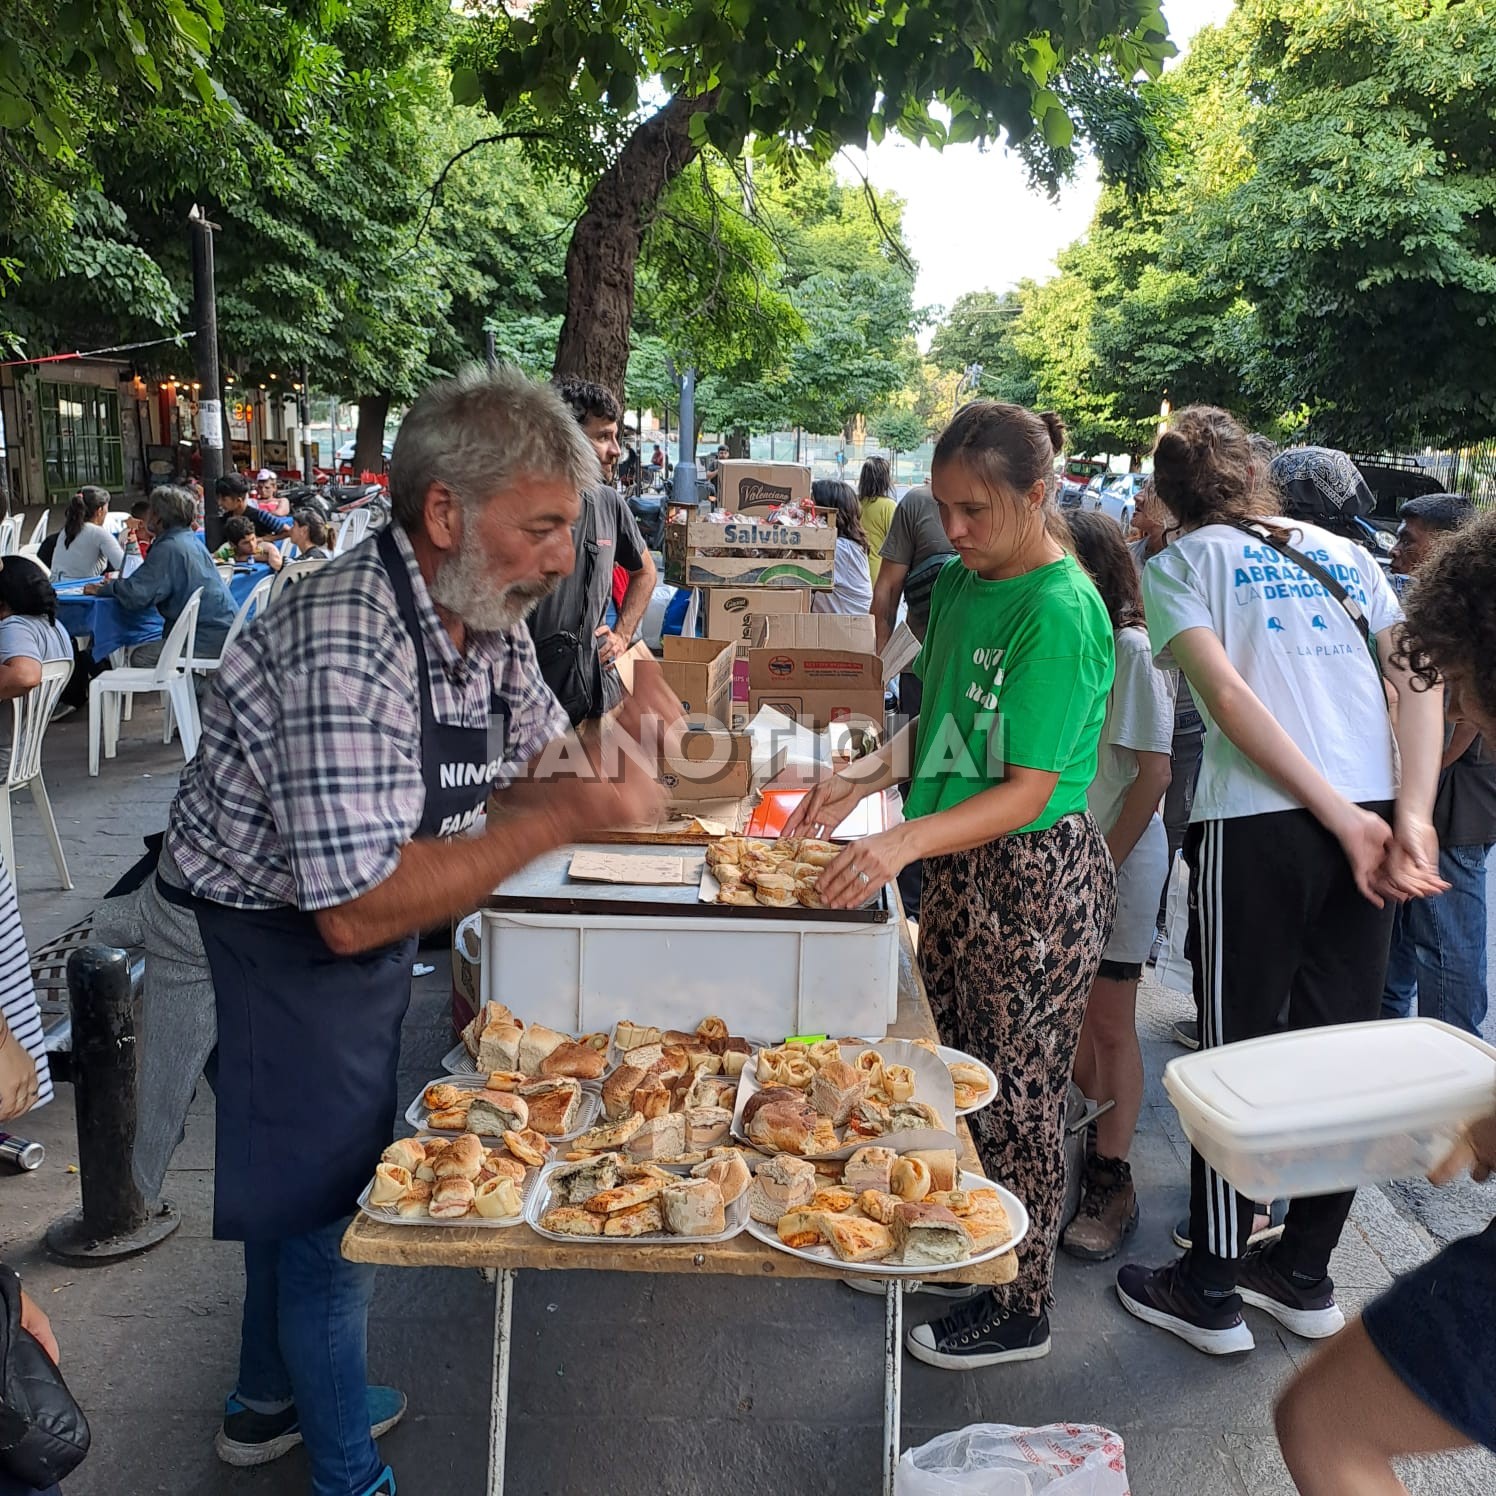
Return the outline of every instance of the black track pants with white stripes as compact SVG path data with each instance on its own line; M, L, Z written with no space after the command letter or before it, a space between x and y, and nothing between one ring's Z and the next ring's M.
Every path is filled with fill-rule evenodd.
M1183 850L1190 872L1187 953L1192 964L1202 1048L1292 1030L1378 1018L1394 908L1378 909L1359 893L1339 843L1304 809L1191 824ZM1250 1234L1255 1204L1238 1194L1195 1153L1191 1164L1191 1272L1205 1287L1235 1288L1236 1265ZM1292 1203L1275 1260L1281 1269L1323 1278L1354 1197L1352 1192L1299 1199ZM1390 803L1365 807L1390 818Z

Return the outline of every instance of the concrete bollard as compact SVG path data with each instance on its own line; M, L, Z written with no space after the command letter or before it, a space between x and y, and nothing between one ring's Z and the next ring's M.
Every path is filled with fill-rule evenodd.
M72 1032L72 1075L75 1092L82 1208L54 1222L45 1235L49 1250L65 1260L83 1265L101 1263L142 1252L171 1234L181 1222L177 1212L166 1202L147 1203L135 1183L131 1164L136 1130L137 1061L132 982L129 961L124 950L88 945L71 953L68 963Z

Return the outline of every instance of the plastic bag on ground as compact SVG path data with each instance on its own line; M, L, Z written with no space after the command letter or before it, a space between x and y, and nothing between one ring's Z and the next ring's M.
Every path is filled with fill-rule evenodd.
M1042 1496L1130 1496L1121 1436L1100 1426L1055 1424L1034 1428L994 1424L978 1424L948 1433L904 1453L895 1472L895 1496Z
M1166 906L1166 935L1165 944L1155 968L1155 979L1166 987L1189 994L1193 993L1192 966L1184 954L1189 914L1189 870L1181 856L1176 856L1172 863Z

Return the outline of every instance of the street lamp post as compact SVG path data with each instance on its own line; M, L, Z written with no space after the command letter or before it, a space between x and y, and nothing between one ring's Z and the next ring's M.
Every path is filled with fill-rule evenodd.
M215 227L196 204L188 213L191 236L195 324L194 353L200 392L197 417L201 467L200 478L205 496L204 510L206 538L211 549L222 543L221 525L214 484L224 472L224 424L218 359L214 270L213 231Z
M953 400L953 416L959 408L962 392L968 388L974 390L978 388L984 372L984 366L980 363L972 363L965 368L956 388Z

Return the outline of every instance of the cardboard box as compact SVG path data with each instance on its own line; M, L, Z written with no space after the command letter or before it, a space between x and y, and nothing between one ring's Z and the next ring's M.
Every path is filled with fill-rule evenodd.
M719 725L728 724L731 711L732 676L735 647L733 643L718 640L689 638L671 635L663 639L664 656L661 666L667 685L678 694L689 722Z
M770 615L810 613L812 592L805 588L711 587L705 589L705 628L707 637L735 641L738 645L738 658L744 660L754 637L754 626L757 619Z
M750 690L748 708L750 720L765 705L805 726L821 731L836 723L858 722L872 725L881 736L884 720L884 686L881 660L876 653L832 648L820 649L761 648L749 651Z
M752 756L752 735L737 731L698 730L683 734L680 752L669 760L660 778L668 791L670 807L698 810L702 805L727 800L739 803L763 783L773 778L783 765L784 751L779 749L770 762L760 764L755 772Z
M832 587L836 534L833 526L807 527L762 524L754 520L732 520L722 523L692 518L684 523L668 524L665 545L665 574L667 583L680 586L773 587L795 589Z
M758 616L753 622L750 649L836 650L865 654L876 654L876 627L872 616L864 614L814 614Z
M801 464L730 459L719 464L717 482L717 505L732 512L743 512L752 507L766 510L788 502L809 499L812 477L810 466Z

